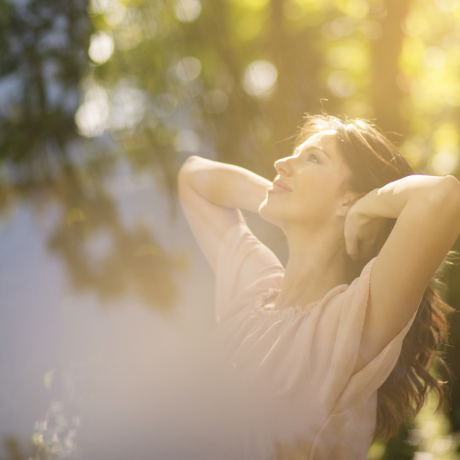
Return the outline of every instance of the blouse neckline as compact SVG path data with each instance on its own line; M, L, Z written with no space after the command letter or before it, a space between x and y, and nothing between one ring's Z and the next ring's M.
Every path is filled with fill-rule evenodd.
M282 290L279 288L269 288L257 296L255 308L258 313L267 316L277 318L286 318L294 316L298 316L301 317L307 315L315 306L328 300L336 294L345 290L351 285L347 284L342 284L336 286L327 292L324 297L315 301L309 303L304 306L292 305L280 310L274 310L269 308L270 306L274 306L274 302L267 302L272 296L277 295Z

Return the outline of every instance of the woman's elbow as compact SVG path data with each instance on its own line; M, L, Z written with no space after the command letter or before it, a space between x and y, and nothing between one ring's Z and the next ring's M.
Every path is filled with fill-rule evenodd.
M456 177L451 175L445 175L437 188L437 193L433 193L431 196L431 204L440 211L451 214L449 215L455 216L460 222L460 183Z
M457 192L455 192L460 194L460 182L455 176L451 175L446 175L445 177L444 175L444 180L448 186L453 187L451 188L457 190Z
M445 175L442 182L443 192L443 197L446 203L448 201L453 203L455 205L460 205L460 182L455 176L451 175Z
M196 187L196 172L201 168L200 164L206 159L196 155L192 155L187 158L179 169L177 177L177 184L180 197L188 188L192 188Z
M192 169L197 160L199 160L201 157L194 155L192 155L187 158L179 169L178 174L178 181L179 183L186 182L187 178L187 177Z
M187 158L182 165L179 170L179 174L188 170L189 168L190 170L191 165L195 163L196 161L201 159L202 158L196 155L192 155L188 157Z

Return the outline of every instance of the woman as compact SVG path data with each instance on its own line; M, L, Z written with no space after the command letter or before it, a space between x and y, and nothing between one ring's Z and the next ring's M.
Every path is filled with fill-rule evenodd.
M265 448L246 448L246 458L305 459L366 459L372 440L390 438L403 420L413 417L421 409L430 387L438 393L441 408L443 392L441 385L429 372L434 360L442 362L435 351L446 336L445 314L451 310L440 298L435 288L435 274L460 232L460 184L454 176L416 175L397 148L369 121L321 115L307 115L292 155L274 162L277 175L273 183L245 169L196 157L189 158L179 172L179 194L183 209L195 237L216 275L216 331L225 361L236 374L246 376L270 407L263 415ZM259 213L262 218L280 227L286 236L289 248L289 259L285 268L268 248L258 241L248 228L239 208Z

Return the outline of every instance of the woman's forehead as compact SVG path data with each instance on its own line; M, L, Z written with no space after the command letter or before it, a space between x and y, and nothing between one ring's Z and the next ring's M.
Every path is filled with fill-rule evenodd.
M308 138L305 142L298 146L296 150L303 150L303 148L310 146L315 146L320 148L326 150L331 157L338 157L337 146L337 130L327 130L316 133Z

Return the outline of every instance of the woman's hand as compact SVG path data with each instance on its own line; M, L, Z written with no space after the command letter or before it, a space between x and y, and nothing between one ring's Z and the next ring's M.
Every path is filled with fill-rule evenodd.
M424 206L432 203L435 208L441 206L444 212L447 205L442 197L449 196L449 202L453 204L455 216L458 206L457 202L460 188L458 181L454 176L434 176L413 174L389 183L382 187L374 189L355 202L350 208L345 218L344 231L347 252L352 259L369 258L372 254L375 242L383 236L388 219L397 219L406 206L414 206L418 209L414 213L423 213ZM460 229L460 223L454 226Z
M375 245L377 241L381 236L385 228L388 219L383 217L370 217L361 210L361 206L363 197L355 202L346 214L344 226L344 234L347 252L353 260L362 259L368 259L372 256Z

